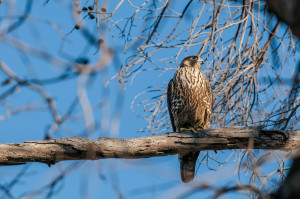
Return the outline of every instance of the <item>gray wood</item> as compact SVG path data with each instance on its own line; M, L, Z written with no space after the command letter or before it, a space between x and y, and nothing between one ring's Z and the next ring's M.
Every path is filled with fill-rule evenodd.
M264 130L259 127L222 127L218 128L214 128L198 131L198 135L191 132L172 133L129 139L106 138L102 137L97 141L87 139L80 137L73 137L40 141L31 141L22 143L0 144L0 165L11 165L24 164L28 162L39 162L48 164L49 166L58 162L68 160L92 160L108 158L122 158L129 159L146 158L160 156L174 155L180 152L207 150L218 150L241 149L253 148L254 149L268 149L289 151L295 149L299 146L300 134L300 130L289 131L287 132L271 130Z

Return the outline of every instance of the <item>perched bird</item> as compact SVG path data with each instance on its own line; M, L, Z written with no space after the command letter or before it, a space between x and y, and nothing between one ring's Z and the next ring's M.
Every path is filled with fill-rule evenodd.
M204 76L200 70L201 65L205 62L200 57L196 56L190 56L185 58L184 58L168 85L167 94L167 100L169 113L172 126L174 132L179 132L187 130L190 130L196 133L196 129L204 129L209 128L210 119L212 111L212 92L210 83ZM179 154L181 177L182 181L187 183L194 179L196 162L199 154L199 152L190 152L183 154Z

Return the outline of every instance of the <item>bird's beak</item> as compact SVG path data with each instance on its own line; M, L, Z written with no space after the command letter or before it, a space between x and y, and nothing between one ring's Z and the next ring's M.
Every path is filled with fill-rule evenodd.
M197 61L201 64L204 64L204 62L199 56Z

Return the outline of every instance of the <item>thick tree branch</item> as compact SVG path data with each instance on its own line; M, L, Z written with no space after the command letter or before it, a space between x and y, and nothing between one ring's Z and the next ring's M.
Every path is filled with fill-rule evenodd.
M24 164L28 162L41 162L49 165L66 160L91 160L109 158L123 158L132 159L171 155L190 151L207 150L245 149L247 148L262 149L271 149L288 151L297 148L300 138L300 130L286 132L271 130L273 131L265 130L259 127L222 127L218 128L214 128L198 131L198 135L190 132L176 133L169 133L162 135L151 136L129 139L99 138L99 142L79 137L74 137L41 141L33 141L21 143L7 144L0 144L0 165L11 165Z

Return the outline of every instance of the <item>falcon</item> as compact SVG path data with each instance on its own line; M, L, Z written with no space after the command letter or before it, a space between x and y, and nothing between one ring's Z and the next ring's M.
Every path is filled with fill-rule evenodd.
M209 128L212 109L212 92L210 83L204 76L200 70L201 66L204 62L199 56L190 56L185 58L184 58L173 77L169 82L167 92L167 99L168 109L172 126L174 132L178 132L190 130L196 133L196 130ZM199 154L199 152L190 152L179 154L181 177L182 181L186 183L191 181L194 179L196 162Z

